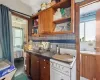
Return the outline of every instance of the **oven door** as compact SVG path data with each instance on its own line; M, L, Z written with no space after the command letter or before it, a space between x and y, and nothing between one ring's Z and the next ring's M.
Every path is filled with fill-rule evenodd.
M64 75L66 74L61 73L58 71L52 68L50 70L50 80L70 80L70 76Z

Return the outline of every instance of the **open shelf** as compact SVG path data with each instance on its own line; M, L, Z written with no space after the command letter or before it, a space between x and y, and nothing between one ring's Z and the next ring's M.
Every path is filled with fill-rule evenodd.
M39 34L32 34L33 37L39 37Z
M58 32L53 32L53 34L68 34L73 32L71 31L56 31Z
M71 6L71 0L64 0L62 1L61 1L52 6L52 8L56 9L59 8L67 8Z
M38 28L38 25L35 25L32 27L37 28Z
M69 21L71 21L71 18L63 18L59 19L52 22L58 24L63 23Z

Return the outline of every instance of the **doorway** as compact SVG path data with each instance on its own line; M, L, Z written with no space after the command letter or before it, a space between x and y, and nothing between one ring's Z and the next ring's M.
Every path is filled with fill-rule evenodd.
M80 80L95 80L96 78L96 58L95 56L99 49L98 49L100 45L99 46L98 41L100 41L99 37L98 39L98 35L97 33L99 32L100 28L99 29L97 24L98 22L97 18L98 20L98 17L97 17L99 13L97 12L100 12L100 0L99 2L94 2L88 4L88 6L86 2L84 5L80 6L80 21L79 25L80 23L79 29L79 33L80 37L79 35L80 41ZM100 21L100 18L99 19Z
M23 18L19 16L13 15L12 13L12 23L13 37L13 43L14 57L14 62L15 66L17 69L16 74L15 72L15 76L17 76L23 73L24 73L24 63L25 63L24 59L25 55L24 50L24 44L27 43L28 39L28 20Z

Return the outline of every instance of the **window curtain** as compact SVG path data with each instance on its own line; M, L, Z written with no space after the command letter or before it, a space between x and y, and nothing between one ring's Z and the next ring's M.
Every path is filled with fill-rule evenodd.
M5 7L7 6L1 5L0 6L0 40L2 52L2 58L5 59L9 60L11 63L13 60L13 54L12 56L13 52L13 43L12 40L13 42L12 38L13 40L12 35L12 31L11 20L10 11L9 13L9 8Z

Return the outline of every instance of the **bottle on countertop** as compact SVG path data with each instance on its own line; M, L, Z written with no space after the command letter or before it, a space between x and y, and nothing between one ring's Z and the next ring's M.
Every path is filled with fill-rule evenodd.
M57 44L56 46L56 50L57 54L61 55L60 54L60 48Z

